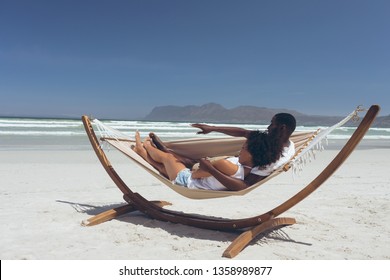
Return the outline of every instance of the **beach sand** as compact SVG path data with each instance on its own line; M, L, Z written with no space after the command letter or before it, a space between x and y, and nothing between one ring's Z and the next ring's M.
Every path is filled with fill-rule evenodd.
M237 235L233 232L223 232L207 230L153 220L138 212L132 213L93 227L80 226L82 221L107 209L124 204L121 193L107 175L91 149L74 150L68 149L24 150L0 150L0 191L1 223L0 256L1 260L87 260L145 260L164 259L197 260L222 259L221 254ZM335 174L310 196L287 212L283 216L296 218L297 224L261 235L237 256L237 260L344 260L390 260L390 175L388 171L390 164L390 146L363 143L348 159ZM313 179L336 154L338 149L330 149L318 153L314 162L308 165L300 175L293 177L291 172L283 174L245 196L211 200L190 200L176 194L116 151L108 153L118 171L133 190L152 200L167 200L174 204L168 208L181 211L230 218L242 218L260 214L273 208L294 194Z

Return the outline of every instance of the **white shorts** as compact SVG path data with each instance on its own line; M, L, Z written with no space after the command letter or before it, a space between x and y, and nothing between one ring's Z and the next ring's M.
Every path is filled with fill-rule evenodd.
M177 174L177 176L173 182L174 183L183 186L187 187L188 181L188 180L192 174L190 170L191 169L186 168L182 170Z

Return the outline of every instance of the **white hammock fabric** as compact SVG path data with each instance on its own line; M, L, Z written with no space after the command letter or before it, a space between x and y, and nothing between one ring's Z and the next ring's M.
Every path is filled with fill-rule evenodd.
M293 168L293 174L303 171L303 167L313 159L315 150L323 150L322 141L333 131L348 122L349 120L357 118L358 112L363 110L359 107L345 118L336 124L328 128L321 130L319 129L315 132L295 132L292 137L297 137L295 143L297 152L291 160L284 166L276 170L269 176L257 183L243 190L237 191L217 191L211 190L189 189L175 184L163 176L151 165L136 153L132 150L131 146L135 144L135 140L129 137L120 131L113 128L94 118L92 123L97 127L102 141L107 143L119 150L152 175L176 192L186 197L193 199L199 199L218 198L236 195L244 195L286 170ZM218 147L223 147L227 145L234 145L230 150L225 148L226 153L222 154L228 156L235 155L245 139L234 137L228 137L224 138L191 139L167 142L167 145L173 147L185 144L201 145L207 142L210 145L217 144L211 148L214 153L212 156L219 156L218 151L214 152Z

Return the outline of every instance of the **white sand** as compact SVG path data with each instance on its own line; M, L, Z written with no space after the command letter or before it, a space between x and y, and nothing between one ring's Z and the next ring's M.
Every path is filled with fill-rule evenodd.
M122 195L104 171L92 150L84 151L14 151L0 151L0 194L1 220L0 259L78 259L117 259L179 259L183 260L210 259L221 259L222 253L237 234L195 228L153 220L138 212L127 215L93 227L82 227L80 222L111 207L123 204ZM278 260L294 259L339 260L345 259L390 260L390 175L388 171L390 164L390 149L372 149L356 150L347 161L331 178L309 197L282 216L297 218L297 224L268 233L249 245L236 259L255 259ZM337 151L329 150L320 153L314 163L307 167L302 175L294 180L289 172L282 175L244 197L199 201L186 199L176 194L114 151L109 153L125 181L137 191L149 199L168 200L174 204L169 208L187 212L226 217L242 218L259 214L271 209L295 193L313 179Z

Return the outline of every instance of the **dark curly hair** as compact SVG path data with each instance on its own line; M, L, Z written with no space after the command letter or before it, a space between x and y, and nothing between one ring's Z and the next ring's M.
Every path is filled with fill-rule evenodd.
M255 167L257 166L262 167L266 166L272 163L277 161L280 157L282 153L283 147L279 141L274 141L269 134L265 132L255 131L251 131L247 139L247 148L252 157L253 165Z

